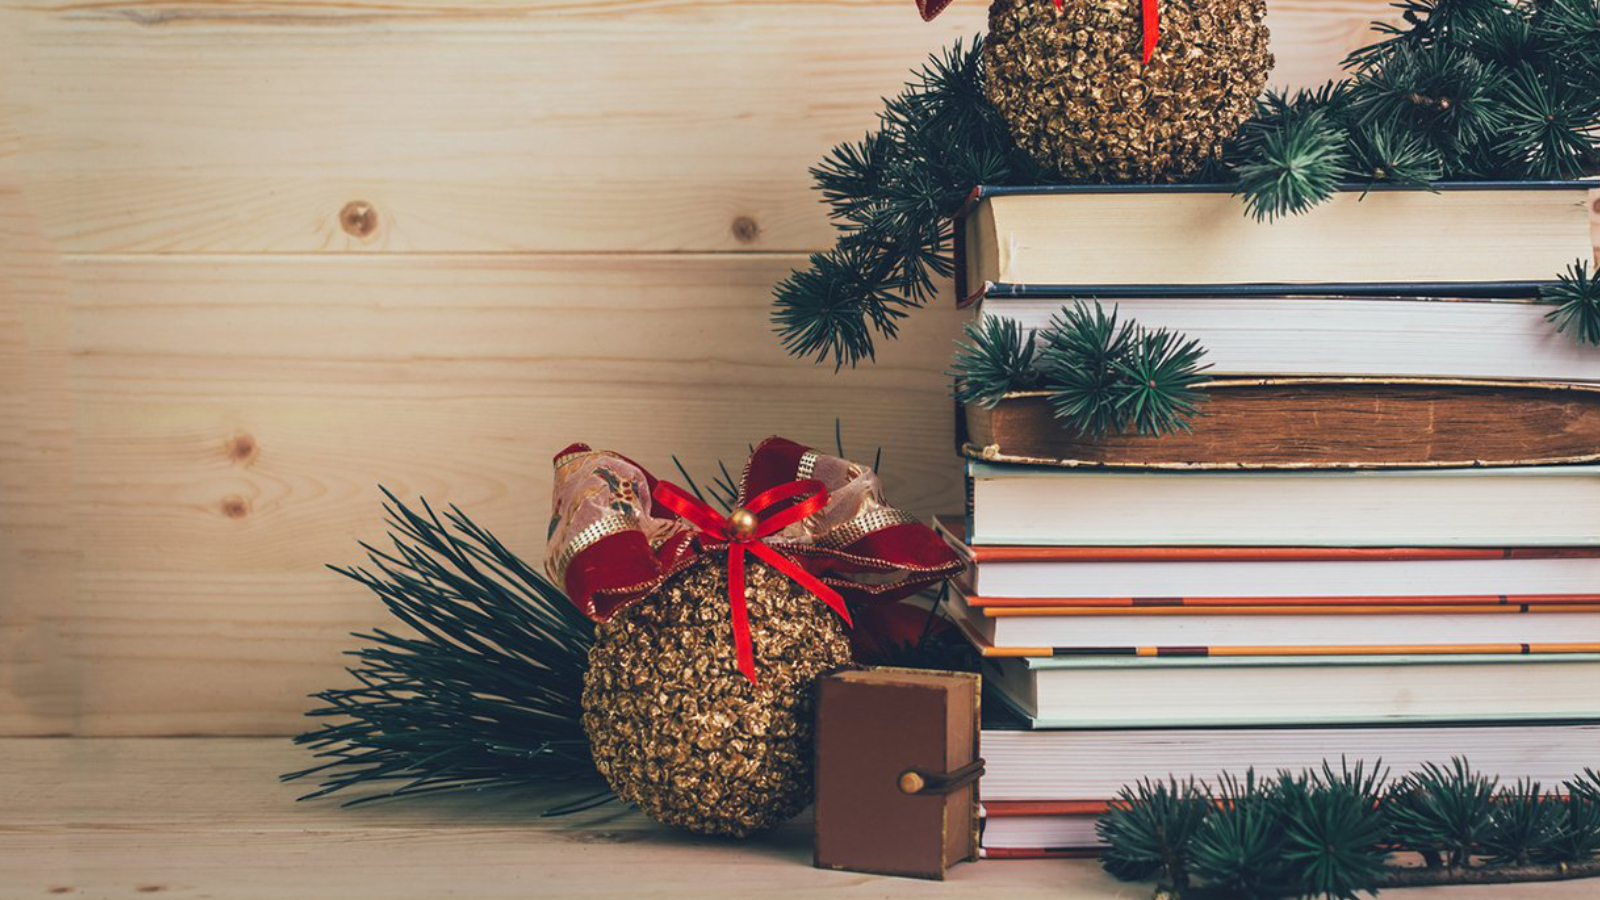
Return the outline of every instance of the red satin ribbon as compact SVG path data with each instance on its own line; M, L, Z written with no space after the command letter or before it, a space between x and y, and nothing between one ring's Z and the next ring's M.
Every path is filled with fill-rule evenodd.
M1142 24L1142 62L1147 65L1152 57L1159 35L1159 0L1142 0L1141 14Z
M757 681L745 594L745 553L750 552L792 579L822 600L849 625L851 618L841 595L793 561L761 540L817 512L825 505L828 495L822 481L813 479L782 484L761 493L744 505L743 509L757 516L757 525L748 537L734 536L729 521L695 496L668 482L657 482L652 493L654 499L696 526L714 542L726 542L728 551L728 593L738 668L753 684ZM758 515L766 508L809 492L809 496L763 519Z

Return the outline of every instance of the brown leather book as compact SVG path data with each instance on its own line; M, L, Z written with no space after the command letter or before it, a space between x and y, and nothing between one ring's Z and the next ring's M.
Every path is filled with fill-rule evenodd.
M1600 387L1586 385L1429 379L1300 377L1213 380L1206 387L1206 399L1188 431L1159 436L1120 433L1087 438L1063 427L1053 416L1046 393L1038 392L1010 394L992 408L966 404L960 423L962 452L968 457L990 461L1074 467L1091 466L1173 469L1308 469L1511 466L1594 462L1600 459Z
M819 681L816 741L815 863L817 867L942 880L949 865L978 858L978 777L983 773L979 745L980 678L971 674L883 667L837 673Z

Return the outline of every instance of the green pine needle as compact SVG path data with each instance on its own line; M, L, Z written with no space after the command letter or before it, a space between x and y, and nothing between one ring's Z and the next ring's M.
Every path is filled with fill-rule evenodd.
M1024 330L1016 320L994 316L986 316L968 323L963 330L965 341L956 341L957 350L949 374L955 379L954 395L958 401L992 408L1008 393L1038 388L1039 376L1034 360L1035 344L1033 332Z
M1131 322L1119 322L1115 307L1108 314L1099 303L1078 303L1062 309L1040 336L1042 346L1039 356L1043 387L1050 392L1050 401L1055 417L1071 430L1093 437L1133 430L1141 434L1158 435L1188 429L1188 419L1198 411L1204 351L1194 342L1163 329L1148 331Z
M1418 849L1432 865L1436 860L1453 867L1465 866L1491 830L1496 779L1472 771L1464 758L1453 758L1448 768L1435 763L1426 763L1421 770L1402 779L1392 790L1385 805L1394 835L1405 845Z
M1600 269L1591 274L1588 261L1581 260L1568 267L1567 272L1559 276L1556 283L1541 289L1540 295L1543 302L1558 307L1546 315L1559 331L1586 345L1600 346Z
M1383 871L1387 852L1381 848L1384 832L1384 819L1373 798L1358 787L1359 780L1326 777L1326 771L1321 775L1280 776L1276 791L1283 824L1284 860L1287 869L1294 874L1298 891L1302 895L1351 900L1370 888Z
M1096 826L1097 835L1108 845L1101 858L1102 866L1115 877L1126 880L1146 880L1154 877L1180 889L1188 885L1188 861L1191 841L1205 820L1211 804L1204 790L1192 779L1182 782L1170 777L1166 781L1143 779L1134 785L1122 788Z
M1248 212L1258 220L1269 220L1285 215L1302 213L1331 196L1350 164L1344 148L1345 136L1328 118L1325 109L1312 109L1306 112L1291 114L1280 119L1247 123L1244 139L1254 150L1254 156L1237 166L1238 192L1243 195Z
M385 550L363 544L371 567L331 567L374 592L411 633L395 633L381 629L354 635L366 645L351 653L358 663L347 670L360 684L313 695L324 704L307 715L338 720L296 737L295 743L311 747L322 763L283 777L287 780L316 777L321 784L303 800L360 787L398 785L350 800L347 805L452 790L476 790L556 782L590 788L608 796L593 764L581 723L581 687L594 627L557 588L454 506L441 516L424 501L416 512L384 488L392 548Z
M1503 790L1496 796L1491 815L1489 832L1482 843L1490 864L1505 865L1526 865L1551 857L1564 836L1566 821L1566 804L1545 794L1537 781L1519 780L1516 784Z
M1248 770L1243 780L1225 774L1219 781L1218 802L1188 844L1189 871L1216 892L1226 896L1252 898L1278 897L1290 892L1290 868L1285 856L1283 824L1271 787L1258 784L1253 770Z

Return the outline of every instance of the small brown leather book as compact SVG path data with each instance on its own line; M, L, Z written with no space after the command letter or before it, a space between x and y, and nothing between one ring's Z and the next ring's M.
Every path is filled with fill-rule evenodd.
M983 765L979 752L980 676L963 673L883 667L837 673L819 680L816 740L815 866L819 867L943 880L948 866L978 857L978 781Z

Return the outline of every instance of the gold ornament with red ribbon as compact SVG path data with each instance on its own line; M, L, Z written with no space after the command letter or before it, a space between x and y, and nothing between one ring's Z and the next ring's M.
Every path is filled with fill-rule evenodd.
M584 688L584 724L597 767L618 794L660 821L701 832L743 834L770 826L803 808L810 796L811 685L816 677L850 662L850 604L892 602L958 571L962 563L933 531L885 502L872 469L772 437L755 448L741 478L737 502L726 515L621 455L574 444L557 456L548 569L579 609L598 623Z

